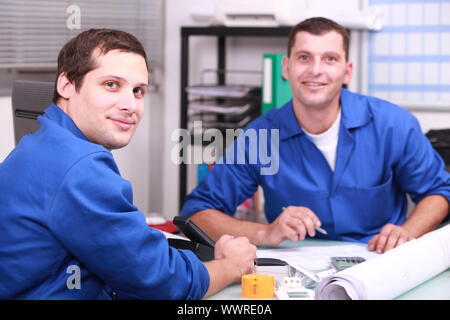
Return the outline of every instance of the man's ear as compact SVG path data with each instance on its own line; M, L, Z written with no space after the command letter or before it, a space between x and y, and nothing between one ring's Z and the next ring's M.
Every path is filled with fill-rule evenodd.
M282 75L283 79L287 80L289 79L288 66L289 62L289 58L288 56L284 56L282 60Z
M58 76L56 88L58 93L61 97L65 99L69 99L73 92L75 88L74 84L71 83L68 79L66 75L66 73L62 73Z
M353 64L351 62L347 62L346 65L346 70L344 78L343 84L349 84L352 78L353 72Z

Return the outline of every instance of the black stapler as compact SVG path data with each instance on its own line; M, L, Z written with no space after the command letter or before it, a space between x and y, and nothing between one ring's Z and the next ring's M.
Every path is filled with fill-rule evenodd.
M173 219L173 223L185 236L191 240L168 238L169 245L175 248L180 249L187 249L193 251L197 256L200 260L206 262L214 259L214 248L215 242L204 232L190 220L180 216L178 216Z

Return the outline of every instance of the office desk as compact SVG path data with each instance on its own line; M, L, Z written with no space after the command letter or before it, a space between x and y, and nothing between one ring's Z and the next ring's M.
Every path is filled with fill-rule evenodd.
M395 300L450 300L450 268L443 272L442 272L433 278L423 283L395 298ZM233 284L209 298L211 300L246 300L248 299L241 296L241 288L240 284ZM312 240L308 239L294 244L294 243L287 241L283 242L278 248L309 246L331 246L336 245L351 244L355 245L355 243L337 241L317 240ZM366 244L359 244L362 246L366 246Z

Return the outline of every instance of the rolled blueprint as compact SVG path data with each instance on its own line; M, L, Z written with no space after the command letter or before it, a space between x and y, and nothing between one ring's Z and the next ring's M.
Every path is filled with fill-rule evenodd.
M346 299L363 300L379 300L392 299L428 280L450 267L450 224L446 226L429 233L419 238L406 243L372 259L337 273L319 283L316 288L315 299L332 300Z

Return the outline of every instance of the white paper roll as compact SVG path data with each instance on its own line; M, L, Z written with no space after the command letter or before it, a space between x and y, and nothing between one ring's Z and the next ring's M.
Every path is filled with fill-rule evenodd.
M429 233L417 239L408 242L377 257L337 273L321 282L316 286L315 299L364 299L377 300L392 299L428 280L450 267L450 224L439 229Z

